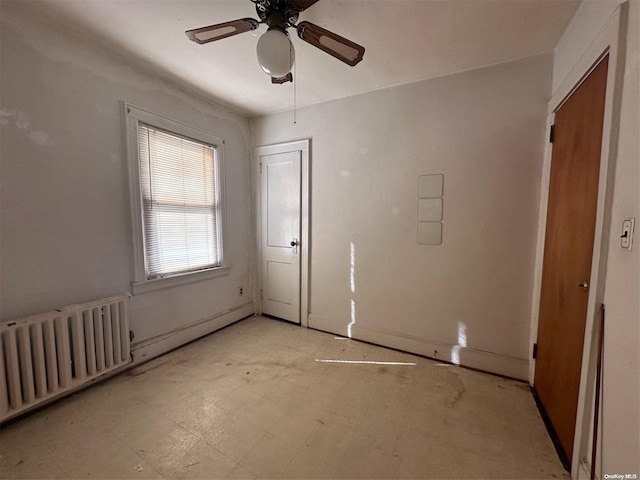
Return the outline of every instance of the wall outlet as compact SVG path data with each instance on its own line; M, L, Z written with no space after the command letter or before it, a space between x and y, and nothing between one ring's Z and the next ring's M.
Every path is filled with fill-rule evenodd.
M239 287L239 295L242 296L244 295L244 287L240 286L242 287Z

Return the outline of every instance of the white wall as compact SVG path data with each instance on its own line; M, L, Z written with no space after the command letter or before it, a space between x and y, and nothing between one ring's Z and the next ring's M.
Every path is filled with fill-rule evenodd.
M132 327L139 342L250 302L253 294L250 282L251 220L249 167L250 139L248 120L223 108L185 92L108 51L66 31L65 25L48 25L49 19L30 18L19 6L20 2L2 2L1 111L1 263L0 314L3 321L129 291L132 278L132 246L126 159L124 155L121 101L126 101L222 137L226 140L227 223L228 241L224 248L232 268L230 275L195 284L135 296L131 302ZM245 286L245 295L240 297L237 288Z
M467 349L458 347L460 363L522 378L527 376L530 308L547 101L550 97L552 57L545 55L360 95L300 110L294 126L291 112L252 120L254 146L312 137L311 154L311 326L345 335L352 320L351 301L355 303L354 337L417 352L451 361L453 347L465 343L459 333L465 333ZM417 245L416 236L418 175L444 173L444 238L442 246ZM351 243L355 251L355 294L350 289Z
M629 252L620 248L620 237L623 219L632 217L640 221L640 126L639 25L640 9L638 0L630 1L626 62L620 118L620 132L615 174L604 303L606 311L603 380L602 474L640 473L640 351L640 261L639 226L636 224L636 239L633 251ZM591 1L583 2L557 47L554 60L554 91L558 88L618 6L618 1Z

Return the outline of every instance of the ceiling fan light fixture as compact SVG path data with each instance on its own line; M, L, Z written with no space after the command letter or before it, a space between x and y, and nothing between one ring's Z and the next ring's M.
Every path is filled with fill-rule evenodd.
M288 74L291 70L295 61L295 51L288 35L284 30L276 27L272 27L259 38L257 45L257 55L258 61L263 71L272 77L280 78Z

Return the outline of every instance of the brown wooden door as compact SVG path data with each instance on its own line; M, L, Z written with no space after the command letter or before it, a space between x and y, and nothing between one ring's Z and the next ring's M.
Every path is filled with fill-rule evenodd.
M606 56L563 105L556 111L544 253L534 386L539 402L559 442L559 452L565 464L569 464L572 457L588 299L588 286L579 286L590 281L595 228L608 58Z

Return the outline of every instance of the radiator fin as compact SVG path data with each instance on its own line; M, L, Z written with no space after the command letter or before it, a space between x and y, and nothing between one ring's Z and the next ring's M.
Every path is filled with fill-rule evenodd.
M45 351L42 324L38 322L30 325L30 333L34 364L33 367L35 378L36 396L41 397L45 396L47 392L47 381L46 374Z
M82 312L85 335L86 345L85 353L88 372L89 375L95 375L97 371L96 355L95 350L95 340L93 319L92 310L86 310Z
M16 337L16 329L9 331L4 337L3 345L6 349L6 360L8 379L7 385L8 389L8 399L9 405L14 409L22 408L22 399L20 377L20 367L18 361L18 355Z
M92 311L94 325L95 341L95 350L97 362L97 368L99 372L105 369L104 335L102 313L100 308L94 307Z
M4 354L6 350L2 346L2 355L0 355L0 418L1 418L7 415L9 411L9 400L7 385L7 378L5 361ZM0 335L0 344L4 345L4 335Z
M26 325L17 329L17 345L19 354L18 359L20 367L20 371L22 391L22 401L27 404L33 402L35 395L33 368L30 340L28 334L28 326Z

